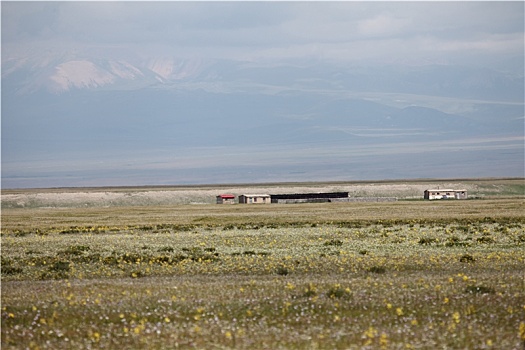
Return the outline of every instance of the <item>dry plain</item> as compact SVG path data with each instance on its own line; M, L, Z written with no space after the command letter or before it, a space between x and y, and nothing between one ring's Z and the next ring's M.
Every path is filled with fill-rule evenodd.
M523 182L520 178L375 183L282 184L156 188L2 190L2 275L1 346L6 349L118 349L316 349L523 349L525 345L525 226ZM328 191L347 190L355 196L398 196L400 201L389 203L329 203L285 205L211 205L218 193L278 193ZM419 201L423 189L435 185L467 188L473 199L464 201Z

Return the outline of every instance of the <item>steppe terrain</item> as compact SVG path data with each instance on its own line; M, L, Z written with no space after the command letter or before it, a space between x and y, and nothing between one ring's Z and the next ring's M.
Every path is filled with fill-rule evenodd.
M1 349L397 349L523 349L525 345L525 212L523 179L473 179L469 180L237 185L188 187L89 188L2 190L1 321ZM351 196L398 197L397 202L276 204L266 205L214 205L216 194L318 192L322 191L349 191ZM422 201L422 190L436 186L468 189L471 200Z

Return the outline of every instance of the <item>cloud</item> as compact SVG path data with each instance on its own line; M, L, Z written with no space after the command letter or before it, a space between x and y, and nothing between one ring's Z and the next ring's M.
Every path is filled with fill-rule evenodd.
M361 21L358 24L358 33L365 37L378 37L393 36L399 33L410 24L410 20L395 18L383 14L372 18Z
M479 167L470 171L501 171L496 167L485 167L488 151L515 173L523 171L523 134L510 122L497 130L513 130L520 138L507 142L468 143L468 137L462 134L452 144L428 135L416 144L410 130L397 142L395 133L362 133L337 145L337 132L329 129L310 134L305 142L300 141L305 129L290 129L299 144L279 144L270 149L266 138L263 145L247 147L234 143L231 149L217 149L219 130L247 137L254 144L254 130L287 131L271 125L285 115L301 116L309 126L313 117L308 113L301 114L309 103L331 100L331 96L359 97L370 96L389 105L426 104L449 110L469 110L466 116L500 125L505 116L514 116L516 108L482 104L473 100L486 98L522 101L524 34L524 2L278 2L274 1L210 2L190 1L150 2L120 1L104 2L38 2L2 2L2 48L3 86L15 98L3 105L3 171L16 180L20 175L47 174L57 167L65 177L73 166L81 174L100 166L100 173L116 170L126 172L129 164L138 164L134 170L147 171L168 163L165 175L173 180L172 169L227 165L236 164L281 164L290 171L298 170L287 163L300 160L304 166L329 161L348 164L347 157L368 153L371 162L381 163L387 153L410 158L412 152L419 152L430 163L424 152L441 152L444 160L453 151L477 152ZM74 86L74 93L42 98L36 93L25 101L24 91L35 91L50 78L54 80L54 89L62 91ZM354 107L325 107L323 115L345 115ZM463 68L484 65L504 68L505 75L485 70ZM459 67L403 67L407 64L463 64ZM160 90L138 88L157 82L157 76L168 80ZM192 143L212 148L188 152L183 148ZM460 165L471 167L472 156L457 156ZM242 62L219 62L213 58L223 58ZM442 99L458 92L457 100ZM337 131L347 131L347 126L336 125ZM99 165L102 158L110 165ZM36 163L48 168L34 168Z
M99 46L127 47L144 54L162 52L177 55L201 55L207 57L250 58L269 58L310 57L326 59L377 60L402 52L406 56L416 57L458 53L463 55L469 50L476 49L476 54L523 53L523 2L267 2L2 2L2 39L4 43L31 46L67 45L77 48Z

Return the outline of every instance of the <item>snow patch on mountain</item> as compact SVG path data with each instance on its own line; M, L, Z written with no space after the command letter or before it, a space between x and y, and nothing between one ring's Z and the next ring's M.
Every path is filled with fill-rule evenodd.
M169 58L159 58L161 59L156 59L149 62L147 68L154 72L158 75L164 79L169 79L174 70L174 60Z
M157 74L162 79L166 81L173 81L187 79L198 75L205 66L200 59L184 60L179 60L169 57L165 57L161 58L156 58L149 61L147 65L147 68Z
M109 62L112 73L120 78L134 80L141 77L144 77L144 74L137 68L127 62L123 61L111 61Z
M50 76L50 80L54 81L53 92L61 92L66 91L73 87L76 88L92 88L101 87L115 82L115 76L109 72L98 67L93 62L82 60L84 61L72 61L66 62L57 66L54 75Z

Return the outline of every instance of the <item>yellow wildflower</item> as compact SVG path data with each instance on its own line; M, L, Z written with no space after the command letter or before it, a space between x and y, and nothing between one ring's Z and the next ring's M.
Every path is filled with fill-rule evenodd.
M380 345L383 349L384 348L388 345L388 338L387 334L383 333L382 333L380 337L380 341L379 339Z
M398 307L397 309L396 307L396 313L398 316L402 316L404 313L402 308Z
M519 326L519 334L520 340L521 338L524 342L525 340L525 322L521 322Z

